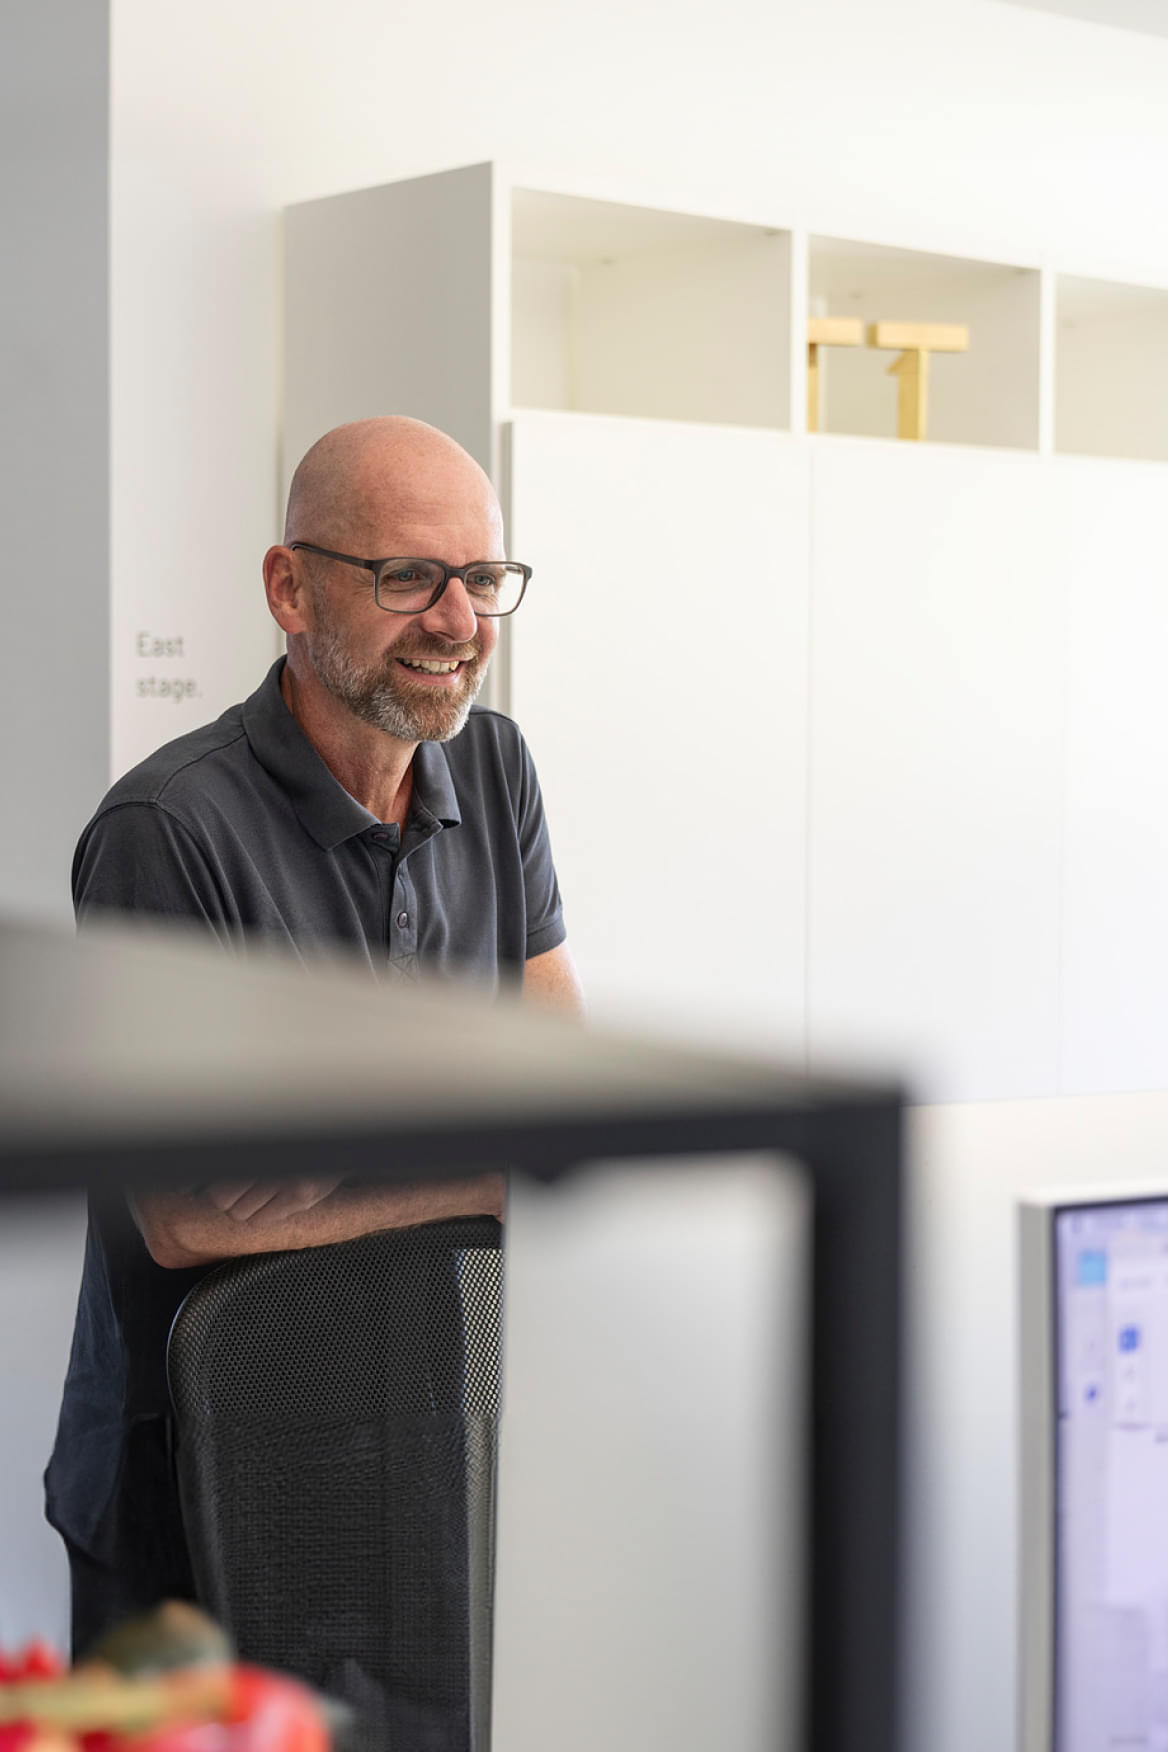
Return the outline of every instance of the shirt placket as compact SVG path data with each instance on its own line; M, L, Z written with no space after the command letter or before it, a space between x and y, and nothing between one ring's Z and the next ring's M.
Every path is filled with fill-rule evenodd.
M378 870L380 900L379 909L385 924L385 952L388 963L397 960L394 927L395 913L406 909L395 904L397 897L401 841L400 831L396 823L385 823L367 829L364 836L366 843L374 855Z
M388 921L389 960L391 965L403 973L417 973L421 921L417 886L411 874L410 857L441 831L441 823L416 795L413 808L394 862Z
M418 926L415 888L409 873L408 860L403 853L395 858L390 896L388 931L390 961L401 966L404 972L416 968Z

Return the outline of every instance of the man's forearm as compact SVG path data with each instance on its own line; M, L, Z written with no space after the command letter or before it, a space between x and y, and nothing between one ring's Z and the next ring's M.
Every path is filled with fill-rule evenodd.
M340 1187L309 1209L286 1215L270 1215L266 1206L244 1221L216 1207L201 1195L145 1193L131 1200L135 1219L155 1263L174 1269L201 1265L246 1255L323 1245L352 1239L379 1230L409 1227L454 1216L503 1214L503 1175L485 1174L463 1179L376 1187Z

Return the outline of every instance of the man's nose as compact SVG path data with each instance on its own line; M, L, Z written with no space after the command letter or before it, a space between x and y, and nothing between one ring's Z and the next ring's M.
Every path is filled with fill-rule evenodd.
M468 642L474 638L478 629L478 620L462 579L451 576L439 600L419 617L424 629L454 642Z

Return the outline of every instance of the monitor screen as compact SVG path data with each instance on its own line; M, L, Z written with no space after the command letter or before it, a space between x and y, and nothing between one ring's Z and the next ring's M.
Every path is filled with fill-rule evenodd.
M1054 1212L1055 1387L1057 1408L1055 1447L1055 1587L1053 1725L1055 1752L1110 1752L1123 1746L1168 1752L1168 1198L1077 1205Z

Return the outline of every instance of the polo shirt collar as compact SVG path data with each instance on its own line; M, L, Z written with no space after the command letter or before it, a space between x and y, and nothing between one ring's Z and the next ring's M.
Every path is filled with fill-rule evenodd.
M376 823L376 817L345 790L310 743L284 701L280 685L285 658L276 660L258 689L243 704L243 726L253 753L284 791L303 827L323 849L330 850ZM461 818L445 748L439 743L421 743L414 756L414 802L445 828L459 825Z
M416 749L413 764L414 783L412 807L427 811L433 819L446 828L455 827L461 824L461 815L445 745L433 742L422 742Z

